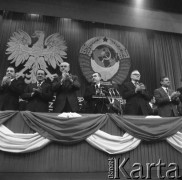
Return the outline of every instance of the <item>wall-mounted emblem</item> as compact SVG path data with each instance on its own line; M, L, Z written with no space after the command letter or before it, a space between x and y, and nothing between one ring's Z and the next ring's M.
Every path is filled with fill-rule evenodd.
M108 81L112 81L118 84L122 84L122 83L127 76L128 73L130 68L130 57L128 52L126 48L119 42L113 39L106 37L94 37L85 42L85 43L81 48L80 50L79 61L81 69L84 75L89 82L91 81L92 74L95 72L99 72L101 74L103 81L108 82Z
M50 66L55 69L56 67L60 65L61 62L63 62L63 58L66 58L67 53L66 52L67 47L63 38L59 33L56 33L49 36L44 40L46 34L42 31L35 31L33 35L31 37L25 32L21 30L22 31L14 32L13 34L10 38L9 42L7 44L8 47L5 54L9 54L8 60L12 61L11 62L11 63L15 63L16 68L17 67L22 64L24 66L21 71L17 73L17 77L21 77L19 76L25 77L25 82L28 83L32 82L36 82L36 79L35 74L38 69L43 69L46 73L47 78L53 80L55 74L51 74L48 69L49 65ZM32 44L32 38L36 38L36 42Z

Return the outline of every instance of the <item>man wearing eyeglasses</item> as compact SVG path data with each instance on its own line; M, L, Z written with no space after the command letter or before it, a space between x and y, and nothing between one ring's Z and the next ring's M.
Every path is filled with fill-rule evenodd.
M79 110L79 106L77 96L76 91L80 89L80 84L76 75L73 75L69 73L70 69L70 64L66 62L62 62L60 66L61 75L54 80L52 86L53 91L56 93L56 99L54 105L54 112L76 112Z
M178 116L177 104L178 105L180 101L179 99L180 93L181 92L175 91L169 88L170 86L170 81L168 77L167 76L163 76L165 77L162 77L160 83L161 85L162 86L154 91L154 95L156 102L157 107L158 105L158 112L159 116L166 117L171 117Z
M149 115L151 110L150 105L149 107L149 102L152 98L152 97L147 90L145 85L139 81L141 76L139 71L137 70L135 70L131 72L131 77L130 75L131 81L123 83L123 89L122 94L124 99L126 99L125 112L126 114L133 115Z

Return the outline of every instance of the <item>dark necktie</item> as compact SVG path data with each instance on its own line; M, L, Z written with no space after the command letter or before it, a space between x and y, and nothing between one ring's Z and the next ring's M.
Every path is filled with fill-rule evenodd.
M38 82L37 85L38 89L41 85L41 82Z
M135 86L139 85L139 82L137 81L135 81Z
M99 87L96 83L95 86L95 91L96 95L99 95L100 93Z

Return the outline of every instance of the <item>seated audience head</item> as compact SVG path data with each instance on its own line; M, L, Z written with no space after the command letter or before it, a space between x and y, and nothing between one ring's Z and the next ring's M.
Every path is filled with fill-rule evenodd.
M36 73L36 77L38 82L41 82L45 80L46 78L46 74L44 70L42 69L38 69Z
M93 74L92 77L92 82L97 84L100 83L101 79L101 74L97 72Z
M139 71L137 70L135 70L131 72L131 74L130 78L134 81L139 81L141 76Z
M62 62L60 65L60 70L63 74L64 71L64 73L68 73L70 70L70 64L66 62Z
M163 78L162 76L160 82L161 86L165 87L169 87L170 85L170 81L168 77L167 76L163 76Z
M6 76L12 79L14 79L16 75L15 70L15 68L10 66L9 66L6 71Z

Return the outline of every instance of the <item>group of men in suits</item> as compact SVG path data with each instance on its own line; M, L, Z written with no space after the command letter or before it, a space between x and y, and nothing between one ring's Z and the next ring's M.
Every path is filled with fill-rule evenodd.
M70 67L69 63L63 62L60 66L61 75L55 77L54 82L50 83L46 81L46 72L42 69L38 69L36 73L36 82L25 85L23 78L16 78L16 73L14 67L8 67L5 75L2 80L0 88L0 110L19 110L19 97L27 101L26 106L26 110L37 112L48 112L49 101L51 101L55 92L56 94L56 100L54 104L54 112L74 112L78 111L79 107L76 92L80 88L80 84L78 80L78 77L69 73Z
M179 97L181 95L179 91L175 91L169 88L170 87L170 83L169 78L165 76L161 78L160 82L161 86L160 88L154 90L154 97L150 95L146 88L144 84L140 82L140 78L141 76L139 71L138 70L134 70L131 74L131 81L129 82L124 83L123 88L123 96L126 100L125 111L126 114L135 115L153 115L151 114L158 115L164 117L169 117L178 116L178 112L177 107L180 101ZM152 106L151 108L150 103L152 99ZM152 108L155 107L155 109ZM156 110L156 112L153 111Z
M70 63L64 62L60 65L61 76L56 76L51 84L46 81L46 74L44 70L38 69L36 73L36 78L37 82L29 84L25 86L23 78L16 78L16 73L14 67L8 67L5 75L2 80L0 88L0 110L18 110L19 97L27 101L26 109L30 111L37 112L48 112L48 103L52 98L54 92L56 95L56 99L54 105L54 112L77 112L79 108L76 92L80 88L80 84L78 80L78 77L69 73L70 69ZM175 91L169 88L170 82L168 77L162 77L160 82L162 86L154 91L154 97L148 92L146 86L139 81L141 76L139 70L135 70L130 74L131 81L123 83L123 88L122 95L125 100L126 98L126 104L124 109L126 114L133 115L148 115L157 114L164 117L178 116L178 112L176 106L179 104L181 95L179 91ZM84 98L86 103L84 109L86 113L104 113L111 112L122 113L121 103L115 99L114 96L120 96L118 89L116 84L104 85L101 82L101 74L97 72L92 74L92 82L86 89L84 94ZM156 110L154 114L154 108L150 106L152 101L152 105L156 107L157 111Z

